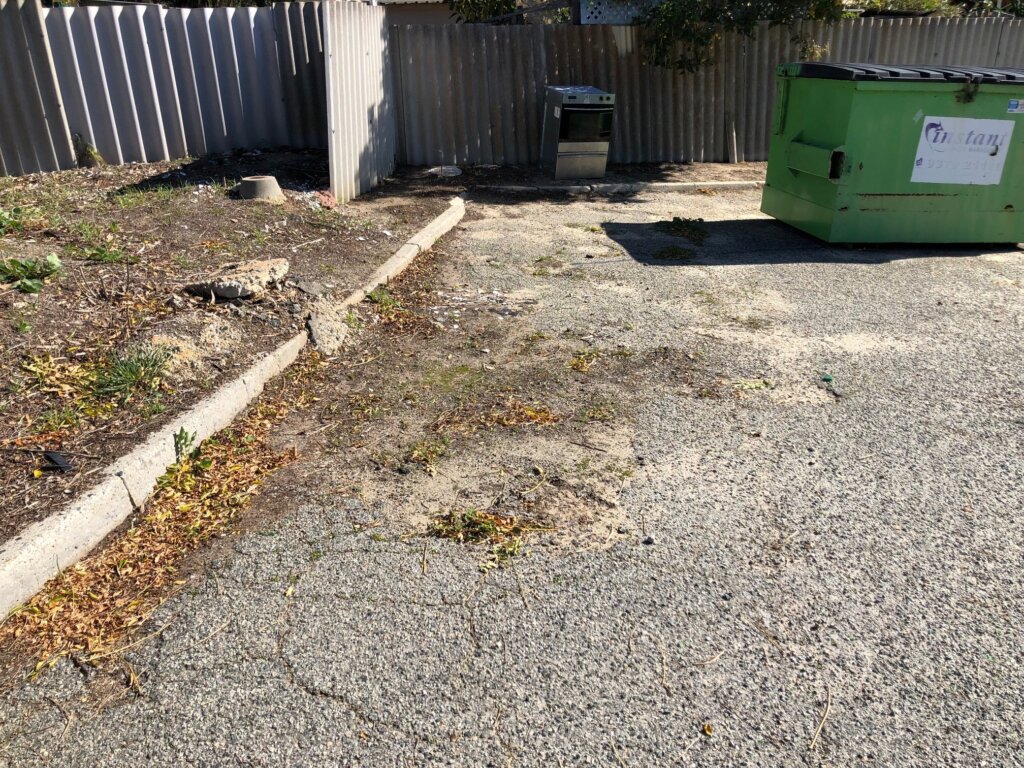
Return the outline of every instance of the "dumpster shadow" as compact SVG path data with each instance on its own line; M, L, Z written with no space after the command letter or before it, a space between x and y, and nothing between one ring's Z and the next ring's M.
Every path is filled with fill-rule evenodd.
M673 224L669 222L641 223L604 222L602 226L607 236L613 240L632 258L641 263L660 266L703 265L737 266L767 264L808 263L880 264L907 259L943 256L970 256L1019 250L1017 244L894 244L846 245L826 243L775 219L739 219L701 222L694 220Z

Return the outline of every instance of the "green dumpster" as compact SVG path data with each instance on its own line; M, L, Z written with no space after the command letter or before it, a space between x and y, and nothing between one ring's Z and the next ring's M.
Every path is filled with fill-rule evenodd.
M920 67L806 62L780 65L767 174L761 211L826 241L846 243L1024 242L1024 124L1024 70L988 69L960 67Z

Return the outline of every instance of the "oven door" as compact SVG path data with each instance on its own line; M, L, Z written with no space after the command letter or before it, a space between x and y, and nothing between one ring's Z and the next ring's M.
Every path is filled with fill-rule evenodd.
M559 142L609 142L611 137L613 108L601 106L589 107L581 105L568 107L563 105L560 121Z

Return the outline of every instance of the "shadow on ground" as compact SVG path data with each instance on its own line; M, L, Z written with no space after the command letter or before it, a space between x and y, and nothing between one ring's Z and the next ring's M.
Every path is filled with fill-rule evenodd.
M773 219L749 219L706 221L695 219L678 219L674 221L639 223L603 222L602 228L630 257L644 264L669 266L687 264L722 265L751 265L801 263L839 263L878 264L907 259L941 256L976 256L999 250L1017 250L1017 244L894 244L846 245L823 242L788 225Z

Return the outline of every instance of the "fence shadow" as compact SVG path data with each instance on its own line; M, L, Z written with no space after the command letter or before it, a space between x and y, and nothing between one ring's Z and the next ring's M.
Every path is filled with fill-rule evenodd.
M116 193L151 191L158 188L193 186L199 184L223 184L231 186L239 182L243 177L259 175L274 175L282 188L295 191L324 190L329 188L329 170L326 150L290 150L284 149L268 151L240 151L202 157L173 169L161 171L139 182L121 187Z
M670 222L638 223L604 222L602 228L630 257L641 263L666 267L692 265L747 266L770 264L803 264L826 263L853 264L879 264L906 259L943 256L971 256L1018 249L1018 244L894 244L848 245L825 243L775 219L739 219L706 222L692 221L674 225Z

